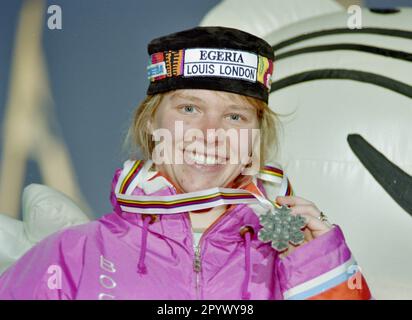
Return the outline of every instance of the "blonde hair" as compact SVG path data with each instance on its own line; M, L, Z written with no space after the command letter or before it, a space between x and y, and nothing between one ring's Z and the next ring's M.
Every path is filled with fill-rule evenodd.
M161 93L153 95L148 95L135 110L131 124L129 127L123 146L129 154L129 158L136 158L140 150L141 157L145 160L151 159L151 155L155 145L148 124L153 121L156 111L166 93ZM256 108L258 121L261 134L260 141L260 168L269 159L276 156L278 149L278 135L277 130L279 121L276 113L271 110L267 103L261 100L247 96L237 95L242 99Z

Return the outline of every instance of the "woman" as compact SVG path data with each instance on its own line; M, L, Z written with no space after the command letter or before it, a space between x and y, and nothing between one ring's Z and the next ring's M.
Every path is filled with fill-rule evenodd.
M275 119L267 104L274 57L272 48L263 40L240 30L218 27L197 27L153 40L149 45L150 62L148 69L150 83L147 97L137 110L127 140L139 148L146 160L128 160L114 175L111 197L114 212L88 224L66 229L45 239L26 254L0 278L0 298L47 299L370 299L369 289L349 250L339 227L330 225L317 207L310 201L292 195L290 184L279 167L264 164L271 156L267 146L276 142ZM298 223L293 237L279 225L269 224L278 210L277 217L283 217L286 228L291 221Z

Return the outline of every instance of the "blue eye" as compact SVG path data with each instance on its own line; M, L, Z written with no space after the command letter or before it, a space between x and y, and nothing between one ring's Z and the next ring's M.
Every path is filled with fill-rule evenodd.
M230 120L232 120L237 121L241 119L241 116L238 114L231 114L230 116Z
M186 105L188 106L184 106L184 112L191 113L193 113L195 111L195 107L190 105Z

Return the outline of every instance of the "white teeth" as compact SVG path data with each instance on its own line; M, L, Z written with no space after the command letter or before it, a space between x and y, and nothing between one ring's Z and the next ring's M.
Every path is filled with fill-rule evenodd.
M206 159L206 163L210 165L212 165L217 164L217 160L214 158L208 156Z
M188 152L188 157L196 163L198 164L205 165L215 165L219 163L218 161L219 160L214 157L209 156L205 157L204 155L199 154L195 154L191 152L189 154Z

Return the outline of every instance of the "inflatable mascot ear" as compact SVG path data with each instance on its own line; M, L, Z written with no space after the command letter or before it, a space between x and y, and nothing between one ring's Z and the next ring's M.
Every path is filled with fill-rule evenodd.
M0 214L0 274L4 271L34 245L47 236L59 230L72 226L88 222L89 219L72 200L62 193L45 185L35 184L31 184L24 189L22 199L23 217L22 221L11 218L4 214Z
M267 34L264 38L275 48L275 64L269 104L274 111L280 115L282 126L280 141L280 154L276 160L281 164L288 175L296 193L317 203L333 222L340 225L345 232L346 238L365 274L376 299L412 299L412 184L412 47L412 9L384 10L373 10L362 8L354 24L361 29L349 29L354 15L345 11L330 13L293 23ZM261 15L258 5L256 10L248 6L249 21ZM271 18L260 19L263 28ZM273 20L279 13L273 7Z

